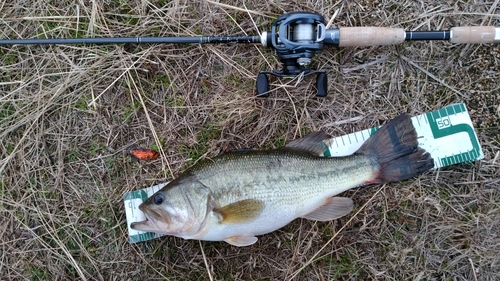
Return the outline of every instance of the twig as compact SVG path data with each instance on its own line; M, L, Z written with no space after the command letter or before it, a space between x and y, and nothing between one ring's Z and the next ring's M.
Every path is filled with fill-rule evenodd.
M206 2L225 8L241 11L251 13L262 16L270 18L272 18L272 16L269 16L265 14L259 12L238 7L226 4L215 2L210 0L206 0Z
M385 62L388 58L388 56L385 56L381 58L371 62L356 66L357 67L347 68L342 69L343 74L344 73L347 73L353 71L366 68L366 67L377 64L383 62Z
M211 273L210 268L207 261L206 256L203 249L202 245L201 240L197 240L199 241L200 248L202 253L203 259L210 281L213 281L213 277Z
M444 82L444 80L439 79L434 75L408 58L403 55L400 55L400 57L411 65L418 69L424 73L431 78L438 82L442 85L449 89L463 98L466 99L471 98L467 95L462 93Z
M294 273L289 280L291 280L295 278L302 270L311 264L316 260L314 260L319 254L319 253L323 251L326 247L328 245L337 237L339 233L343 231L357 216L360 212L364 210L369 203L376 197L385 186L385 184L378 189L375 193L358 211L340 228L317 252L301 267L295 272Z

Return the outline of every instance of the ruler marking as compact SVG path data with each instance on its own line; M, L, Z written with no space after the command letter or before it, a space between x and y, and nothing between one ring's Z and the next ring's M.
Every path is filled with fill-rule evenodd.
M445 108L439 110L440 117L443 118L447 116L448 116L447 110L446 106Z
M459 108L461 109L461 112L466 112L467 110L464 103L460 103L462 104L459 104Z
M457 114L455 112L454 106L450 106L452 107L447 107L447 115L448 117L452 115L453 115Z

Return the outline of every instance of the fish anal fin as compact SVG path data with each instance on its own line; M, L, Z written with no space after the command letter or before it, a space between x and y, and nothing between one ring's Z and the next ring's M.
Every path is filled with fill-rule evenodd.
M248 246L253 244L257 242L258 239L255 236L251 235L234 235L236 236L231 236L225 239L224 241L232 245L240 247L244 246Z
M245 199L225 206L221 208L213 210L220 215L220 223L243 223L253 221L262 212L264 205L262 201L253 199Z
M292 141L284 146L286 148L295 150L306 151L315 155L321 155L328 149L328 145L324 142L332 138L326 133L322 131L318 131L309 134L301 138L296 139Z
M324 204L320 206L312 212L301 217L308 219L320 221L327 221L339 218L349 213L353 210L353 203L352 199L344 197L329 197Z

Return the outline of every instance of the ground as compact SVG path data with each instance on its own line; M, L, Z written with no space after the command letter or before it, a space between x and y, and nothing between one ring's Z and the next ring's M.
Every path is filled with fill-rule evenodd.
M258 71L280 68L279 61L272 51L257 44L205 45L179 45L157 44L0 46L0 280L290 280L500 280L500 128L500 44L456 44L440 41L421 41L381 47L328 47L313 59L311 67L328 71L328 97L316 98L314 78L297 81L273 79L270 98L255 98L255 82ZM323 130L335 136L379 125L402 112L416 115L462 101L468 108L485 156L483 160L434 170L403 182L357 188L342 194L355 200L355 212L332 222L315 222L299 219L277 231L260 237L255 245L239 248L220 242L200 242L167 237L132 245L128 241L123 199L124 193L171 180L199 159L208 158L236 148L276 148L311 131ZM309 11L321 14L336 27L363 26L401 27L407 30L434 30L467 25L500 25L498 1L261 1L124 1L27 1L13 0L0 3L0 38L180 36L211 35L254 35L270 29L273 21L287 11ZM125 153L133 145L160 150L158 160L134 162Z

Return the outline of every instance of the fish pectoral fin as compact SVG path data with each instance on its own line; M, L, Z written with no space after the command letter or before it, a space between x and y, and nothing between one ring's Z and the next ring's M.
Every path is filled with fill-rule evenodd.
M246 199L225 206L219 209L213 210L220 215L220 223L243 223L252 221L262 212L264 205L262 201L253 199Z
M313 154L314 155L321 155L328 149L328 145L324 142L332 138L326 133L322 131L318 131L309 134L301 138L292 141L284 146L284 148L295 150L305 151Z
M321 221L326 221L336 219L341 217L349 213L353 210L353 203L352 199L344 197L329 197L325 203L312 212L301 217L307 219Z
M232 245L240 247L244 246L248 246L253 244L257 242L258 239L254 236L253 235L249 235L243 234L244 235L239 235L231 236L225 239L224 241Z

